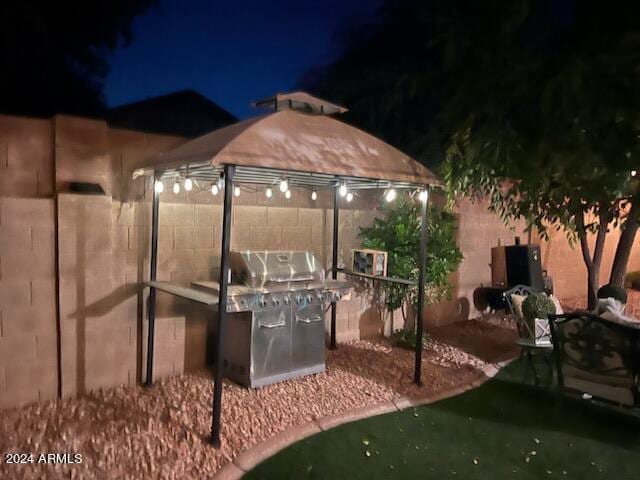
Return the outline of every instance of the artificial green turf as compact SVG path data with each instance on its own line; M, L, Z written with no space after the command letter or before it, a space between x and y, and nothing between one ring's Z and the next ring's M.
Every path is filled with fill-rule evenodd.
M552 390L535 387L521 383L520 364L514 362L495 378L479 388L456 397L433 404L375 417L338 427L301 441L268 459L246 475L244 479L449 479L586 479L637 480L640 476L640 419L636 412L624 412L580 399L564 398L559 403Z

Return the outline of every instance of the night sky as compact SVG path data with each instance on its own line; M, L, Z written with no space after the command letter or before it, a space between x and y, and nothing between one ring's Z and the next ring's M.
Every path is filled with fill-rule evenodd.
M133 40L130 46L117 50L111 57L111 70L105 85L105 94L110 107L190 87L205 95L240 118L256 115L248 103L277 92L291 90L308 68L325 64L337 55L341 47L339 33L360 17L373 15L381 0L243 0L232 2L209 0L161 0L160 7L136 19L133 25Z

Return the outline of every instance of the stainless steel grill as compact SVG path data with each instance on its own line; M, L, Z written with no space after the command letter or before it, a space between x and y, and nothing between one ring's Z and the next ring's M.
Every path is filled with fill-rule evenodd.
M334 301L350 297L351 289L346 281L326 279L324 270L310 251L240 251L230 252L231 282L228 287L227 312L232 313L228 318L225 336L224 364L225 374L238 383L253 388L288 379L325 371L325 351L324 344L325 332L324 319L325 309ZM194 286L218 293L218 282L194 282Z

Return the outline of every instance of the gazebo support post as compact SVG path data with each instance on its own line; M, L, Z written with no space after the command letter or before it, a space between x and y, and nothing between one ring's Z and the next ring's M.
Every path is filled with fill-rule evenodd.
M233 196L233 179L235 171L235 165L224 164L224 189L223 222L221 252L219 286L219 298L217 319L216 358L214 386L212 405L211 444L217 448L221 446L220 435L221 424L223 364L224 360L224 334L227 305L227 295L229 275L229 259L231 228Z
M162 177L158 172L154 171L152 187L153 196L152 197L152 218L151 241L150 264L150 281L157 281L157 260L158 242L159 208L160 194L156 188L156 182ZM156 299L156 288L150 287L148 303L148 330L147 353L146 375L145 386L151 386L153 382L154 333L155 329Z
M422 342L424 323L424 315L426 272L426 263L428 210L428 195L425 200L421 202L421 227L420 234L419 257L418 300L416 316L416 334L415 357L414 383L421 386L422 354L423 347Z
M332 279L337 279L338 257L338 245L339 223L339 189L337 185L334 189L333 212L333 223L332 256ZM335 299L334 299L331 306L330 349L336 349L336 327L337 303Z

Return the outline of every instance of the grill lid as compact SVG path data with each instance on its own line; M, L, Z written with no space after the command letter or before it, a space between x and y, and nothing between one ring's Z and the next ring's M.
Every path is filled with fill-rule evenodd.
M322 266L317 262L313 253L308 251L257 251L248 250L244 251L230 251L230 266L234 281L241 282L253 288L262 288L270 284L282 284L296 282L317 282L324 283L325 275Z

